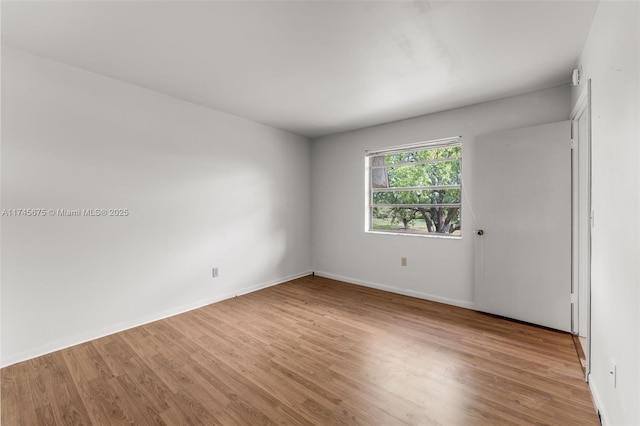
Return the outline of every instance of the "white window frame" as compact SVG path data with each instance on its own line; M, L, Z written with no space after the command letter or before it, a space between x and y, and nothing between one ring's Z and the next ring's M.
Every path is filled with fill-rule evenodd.
M462 228L460 234L428 233L413 233L390 230L373 229L373 207L405 207L410 208L418 206L425 207L458 207L461 218L460 223L462 223L463 198L462 175L463 145L461 136L452 137L416 143L395 146L383 149L365 151L365 232L376 234L411 236L462 239ZM460 156L455 158L459 162L460 176L460 184L456 185L427 186L421 187L373 188L371 183L372 167L372 159L377 156L397 153L450 147L460 146ZM460 202L444 204L373 204L373 192L395 192L413 190L433 190L436 189L458 189L460 193ZM452 161L452 158L445 158L406 163L412 165L433 163L444 161Z

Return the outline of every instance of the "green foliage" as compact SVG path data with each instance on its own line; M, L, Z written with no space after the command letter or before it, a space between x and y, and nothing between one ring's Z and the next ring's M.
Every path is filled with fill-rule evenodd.
M460 203L460 189L438 189L430 190L425 189L421 190L412 190L388 192L374 192L373 197L374 204L453 204Z
M374 164L387 167L375 169L376 174L386 173L385 179L377 179L386 184L374 187L373 200L373 209L374 227L386 220L391 224L401 224L406 231L418 223L429 232L442 233L452 233L460 230L461 176L460 164L461 146L444 147L384 155L384 162L381 156L375 158ZM377 205L392 205L409 205L401 207L377 207ZM437 188L442 186L454 186L454 188ZM443 204L453 204L453 206L438 206Z

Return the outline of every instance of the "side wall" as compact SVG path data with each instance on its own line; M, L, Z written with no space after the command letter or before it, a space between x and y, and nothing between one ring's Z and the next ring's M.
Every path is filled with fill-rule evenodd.
M2 47L2 209L46 209L46 217L2 216L2 363L6 365L308 273L310 266L309 193L310 143L305 138L51 61L12 48ZM129 209L126 217L54 216L49 209ZM212 278L212 267L219 267L219 278Z
M474 145L476 135L567 120L570 113L570 87L564 86L555 88L351 132L312 140L312 249L313 269L316 273L346 281L466 307L473 307L473 242L475 225L472 214ZM364 232L365 210L365 189L364 160L365 150L436 139L459 135L463 136L463 179L464 187L462 239L447 239L430 237L369 234ZM408 258L408 267L400 266L400 257Z
M592 81L592 208L594 212L594 226L592 231L591 354L590 384L605 425L640 425L640 263L640 2L602 2L599 6L585 47L579 61L583 68L583 81L574 93L574 99L585 88L587 79ZM611 361L617 365L617 382L615 388L610 371Z

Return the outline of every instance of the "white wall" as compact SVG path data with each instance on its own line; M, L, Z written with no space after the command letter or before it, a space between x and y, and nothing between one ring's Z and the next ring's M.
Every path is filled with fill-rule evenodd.
M583 68L583 83L574 93L574 98L585 88L587 79L592 79L592 206L596 214L592 234L592 252L591 371L590 384L605 425L640 425L640 238L640 65L640 2L603 2L599 6L586 45L579 61ZM610 360L617 364L617 388L613 388L609 367Z
M473 307L473 220L468 199L473 200L473 161L475 136L502 130L568 120L570 112L570 87L564 86L505 99L317 139L312 141L312 249L313 269L319 274L348 281L466 307ZM365 150L448 137L459 135L463 136L463 177L466 196L463 205L463 238L456 239L370 234L364 232L365 198L364 157ZM400 257L408 257L408 267L400 266Z
M2 47L2 209L33 208L58 209L129 208L129 217L2 217L2 361L5 365L306 273L310 270L309 191L310 146L305 138L25 53L11 48ZM220 278L211 278L211 267L219 266Z

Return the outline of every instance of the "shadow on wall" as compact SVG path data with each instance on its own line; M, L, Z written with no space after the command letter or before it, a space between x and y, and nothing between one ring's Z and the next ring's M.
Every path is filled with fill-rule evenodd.
M2 335L11 344L4 346L22 352L37 343L61 335L82 336L134 325L156 315L191 307L240 293L258 285L292 274L283 267L291 230L281 212L288 195L279 190L269 165L255 156L243 162L224 161L208 152L201 152L202 156L166 156L159 152L155 162L136 163L136 155L124 160L99 163L90 157L91 173L86 175L87 158L51 156L46 153L22 152L14 148L11 158L16 166L33 161L43 167L38 178L49 183L23 182L14 186L26 190L4 194L4 206L38 206L55 209L117 208L127 210L125 217L28 217L3 218L5 265L3 273L8 282L22 283L9 289L4 296L13 303L4 307L3 316L23 326L9 329ZM212 267L219 267L220 276L214 279L211 274Z

